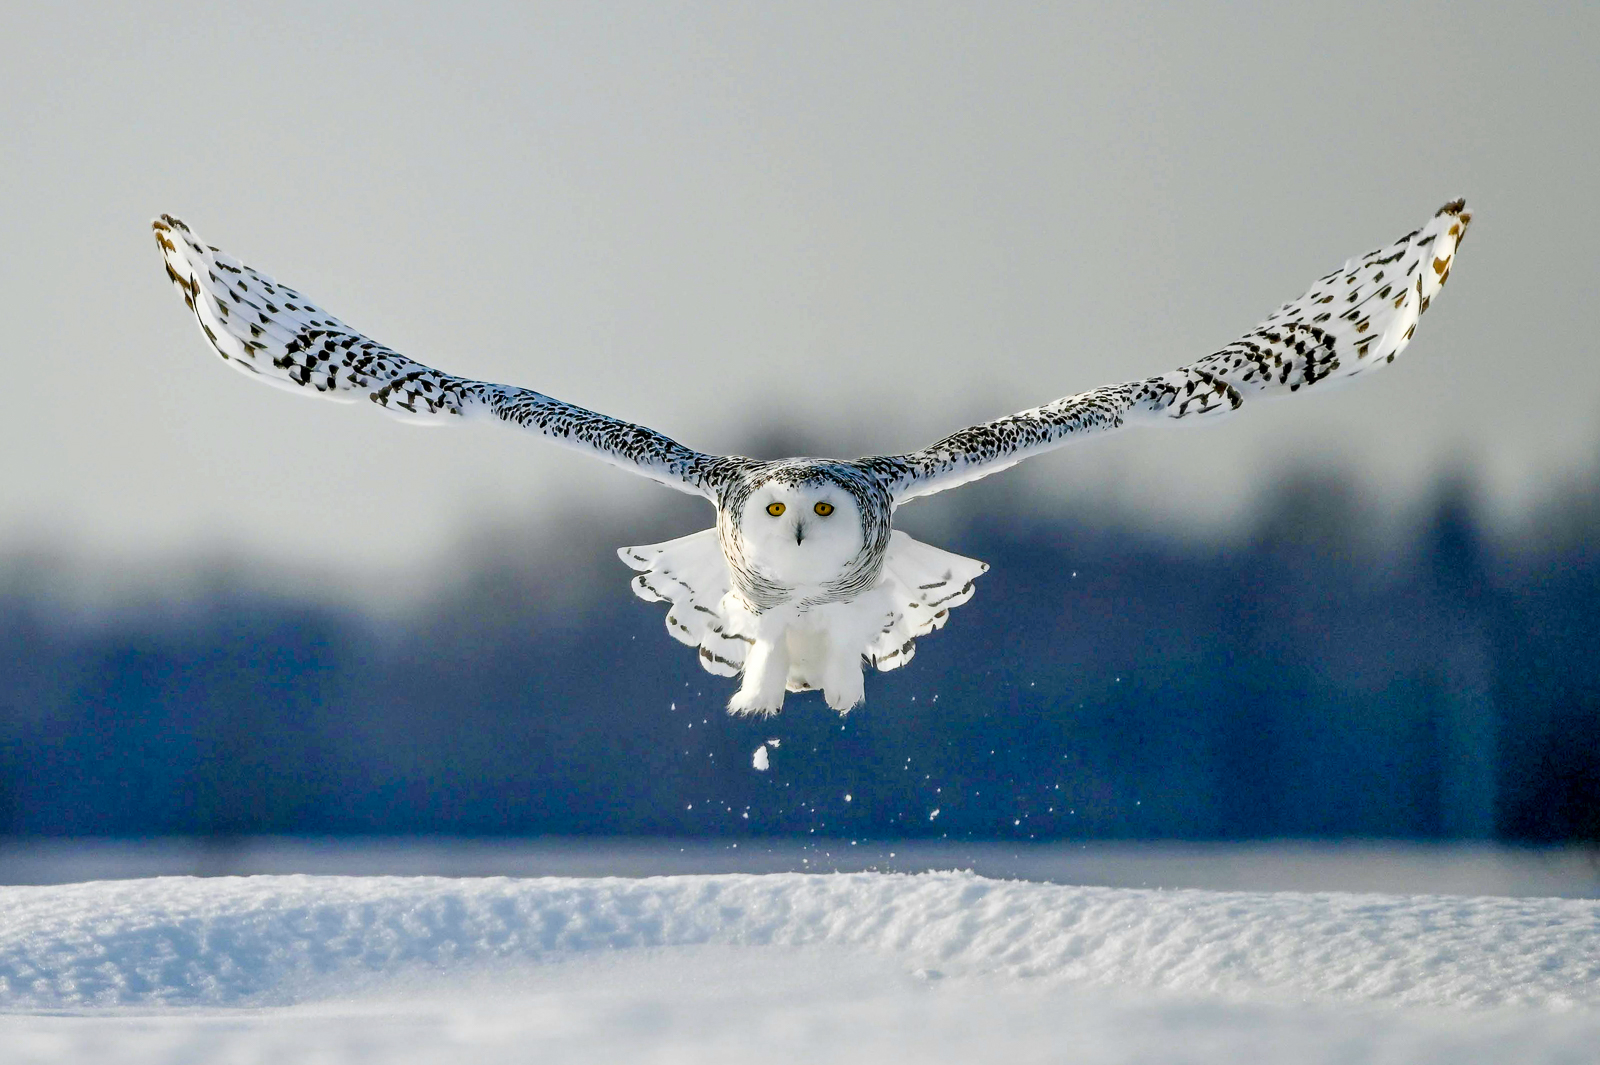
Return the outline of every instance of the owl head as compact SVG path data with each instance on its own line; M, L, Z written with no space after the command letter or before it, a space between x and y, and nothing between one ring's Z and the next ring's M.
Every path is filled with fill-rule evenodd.
M778 475L755 483L737 517L737 530L744 555L769 578L788 585L820 585L838 580L861 555L864 547L863 516L855 495L836 479L821 474L805 477Z

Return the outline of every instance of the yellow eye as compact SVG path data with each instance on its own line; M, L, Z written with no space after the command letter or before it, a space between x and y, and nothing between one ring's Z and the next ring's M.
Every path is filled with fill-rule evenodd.
M833 505L826 502L817 502L814 507L815 513L821 516L829 516L835 509Z
M784 503L780 502L772 502L765 508L768 514L775 517L780 516L784 513L786 508Z

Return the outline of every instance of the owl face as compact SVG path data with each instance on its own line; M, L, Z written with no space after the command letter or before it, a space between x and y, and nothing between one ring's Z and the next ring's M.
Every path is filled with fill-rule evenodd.
M795 586L820 585L837 579L861 552L864 544L862 514L853 496L837 484L826 480L799 482L770 481L757 487L745 503L739 528L746 555L767 577L783 584Z

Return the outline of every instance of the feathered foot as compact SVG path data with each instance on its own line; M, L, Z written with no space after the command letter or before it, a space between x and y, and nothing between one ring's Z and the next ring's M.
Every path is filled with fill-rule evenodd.
M787 647L780 633L778 639L758 638L746 656L741 687L728 703L728 712L737 715L770 716L780 711L783 705L789 662Z
M824 678L823 691L825 701L829 707L843 715L865 701L864 680L859 654L849 655L850 661L846 664L828 671Z

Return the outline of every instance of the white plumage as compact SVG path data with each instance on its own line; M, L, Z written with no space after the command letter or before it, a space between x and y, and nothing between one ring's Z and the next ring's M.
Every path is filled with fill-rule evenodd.
M863 700L862 662L891 670L911 659L916 639L944 626L950 610L968 600L985 564L921 543L891 527L898 504L985 477L1088 432L1231 412L1255 395L1282 395L1384 366L1410 342L1419 318L1447 279L1471 216L1459 199L1442 207L1423 227L1328 274L1242 337L1201 360L1166 374L1082 393L960 431L918 452L845 461L800 458L772 461L699 453L647 428L576 407L528 389L458 378L411 360L359 333L302 296L200 241L183 223L167 215L152 223L169 274L213 349L233 367L268 383L341 401L365 398L390 412L429 419L490 418L517 426L715 503L716 527L661 544L621 549L620 557L637 571L633 590L646 600L670 602L666 626L713 674L744 677L728 708L741 713L776 713L787 691L821 689L828 704L843 713Z

